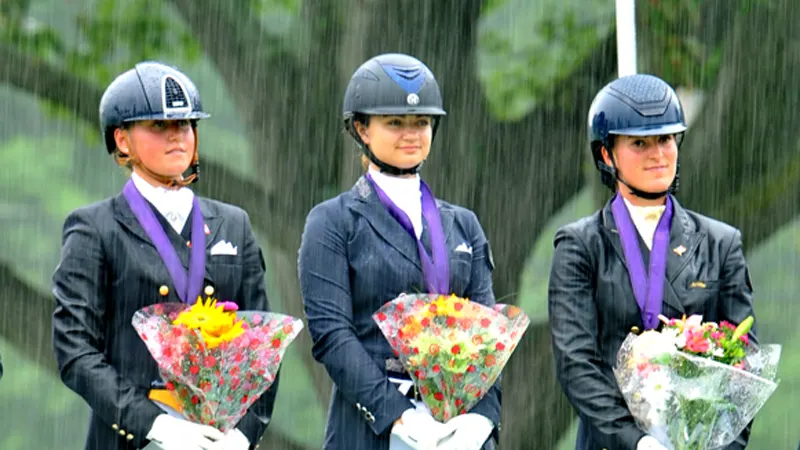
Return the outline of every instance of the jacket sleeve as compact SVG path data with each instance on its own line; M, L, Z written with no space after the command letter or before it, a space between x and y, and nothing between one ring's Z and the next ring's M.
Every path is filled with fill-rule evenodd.
M390 383L384 372L368 354L356 335L352 317L352 302L349 278L349 265L346 247L346 232L340 221L341 211L331 210L334 204L324 203L314 208L308 215L299 253L298 270L308 328L313 341L312 350L314 358L323 364L339 391L354 407L362 410L366 421L377 436L386 432L406 409L413 408L413 404Z
M110 427L119 428L136 448L143 447L147 442L146 437L156 417L164 412L157 405L149 400L146 392L118 374L115 368L108 363L104 354L106 338L106 305L111 301L107 297L108 262L97 228L93 225L88 212L79 210L69 215L64 223L61 258L53 276L53 292L56 303L53 319L53 343L57 362L63 382L86 401L95 414Z
M237 297L243 310L250 310L269 311L265 282L265 264L262 251L255 238L247 212L243 212L243 233L244 237L243 254L243 271L242 284ZM259 399L254 402L239 422L237 428L247 437L251 444L251 450L256 445L266 430L270 422L277 394L279 381L279 372L272 385Z
M752 295L752 287L748 270L743 251L741 234L737 229L730 238L730 246L728 250L722 267L719 305L719 318L738 325L749 316L755 317ZM727 449L744 449L748 442L752 424L752 420L737 438ZM749 334L750 345L758 345L755 322Z
M557 376L564 392L582 420L592 425L595 431L593 439L606 449L633 450L645 433L637 427L614 380L606 376L612 370L601 358L597 342L598 336L598 320L594 298L594 267L588 250L580 238L567 227L556 232L554 255L552 261L548 297L549 319Z
M492 275L494 264L489 243L481 226L475 214L470 211L470 222L474 224L472 233L473 237L471 244L473 250L472 263L472 270L469 284L464 296L473 301L491 307L495 306L495 297L493 292ZM469 412L483 415L493 422L495 426L493 433L494 437L499 440L499 434L501 415L501 385L502 377L498 377L495 383L486 394Z

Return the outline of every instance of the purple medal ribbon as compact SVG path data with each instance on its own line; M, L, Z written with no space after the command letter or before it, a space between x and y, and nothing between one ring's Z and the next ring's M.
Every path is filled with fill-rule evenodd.
M428 225L432 254L432 259L428 254L422 242L417 237L412 224L406 213L393 203L387 195L377 184L369 173L365 176L372 184L381 202L389 212L416 241L425 281L430 293L437 294L449 294L449 260L441 218L432 193L424 181L420 180L420 188L422 200L422 215Z
M645 329L655 329L658 325L658 316L661 312L664 289L664 282L666 275L666 265L670 228L673 212L673 203L668 195L666 202L666 208L660 219L655 232L649 262L649 278L645 271L643 260L636 230L622 196L618 193L612 203L612 211L619 233L627 266L635 297L640 308L642 318Z
M182 265L177 254L166 233L153 212L142 195L138 190L132 180L128 180L123 190L123 193L132 211L140 224L155 246L171 277L179 297L184 303L192 304L200 294L205 274L205 241L203 216L196 195L193 199L190 260L187 282L187 274Z

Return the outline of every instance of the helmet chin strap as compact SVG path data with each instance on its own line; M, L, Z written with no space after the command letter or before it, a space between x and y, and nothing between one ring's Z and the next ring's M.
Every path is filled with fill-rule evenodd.
M424 160L415 166L410 168L399 168L386 163L378 159L367 145L362 143L361 145L363 153L367 156L369 160L377 166L381 172L396 176L411 175L418 174L424 164Z

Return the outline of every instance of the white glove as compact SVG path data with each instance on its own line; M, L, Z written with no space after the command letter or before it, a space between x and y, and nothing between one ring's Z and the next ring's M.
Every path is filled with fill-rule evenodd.
M660 443L652 436L646 435L639 440L637 444L636 450L669 450Z
M484 416L474 413L468 413L451 418L447 423L455 429L454 435L443 443L437 450L480 450L491 434L494 427L493 422Z
M439 442L454 432L452 428L435 420L431 415L417 409L410 408L405 411L401 417L401 423L394 425L391 432L390 440L398 440L415 450L431 450L436 449Z
M223 438L224 436L222 432L210 426L197 424L178 418L166 414L162 414L157 417L147 435L147 439L156 443L164 450L207 450L211 449L214 442Z
M250 443L247 437L238 429L234 428L226 433L223 438L214 443L211 448L213 450L248 450L250 446Z

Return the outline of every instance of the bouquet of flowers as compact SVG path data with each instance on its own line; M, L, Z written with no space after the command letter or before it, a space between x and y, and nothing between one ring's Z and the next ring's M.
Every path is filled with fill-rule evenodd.
M239 312L235 303L199 299L192 307L179 303L166 303L149 306L136 312L132 320L132 324L157 363L169 397L159 397L159 402L174 409L191 421L212 426L225 433L233 428L245 414L247 409L273 384L285 351L303 328L303 321L282 314L255 311Z
M722 448L734 441L775 390L777 386L776 375L780 351L780 345L768 345L757 349L749 343L748 334L754 320L751 316L737 326L724 321L719 324L702 321L702 316L694 315L688 318L672 319L659 316L664 325L660 332L653 330L638 335L630 334L622 344L617 357L617 366L614 371L617 382L631 412L640 427L669 449L682 450L701 450Z
M383 306L372 316L394 350L413 381L417 390L435 419L444 422L457 415L464 414L481 399L496 381L529 324L529 319L519 308L509 305L499 304L492 308L459 297L424 294L410 295L404 294Z

